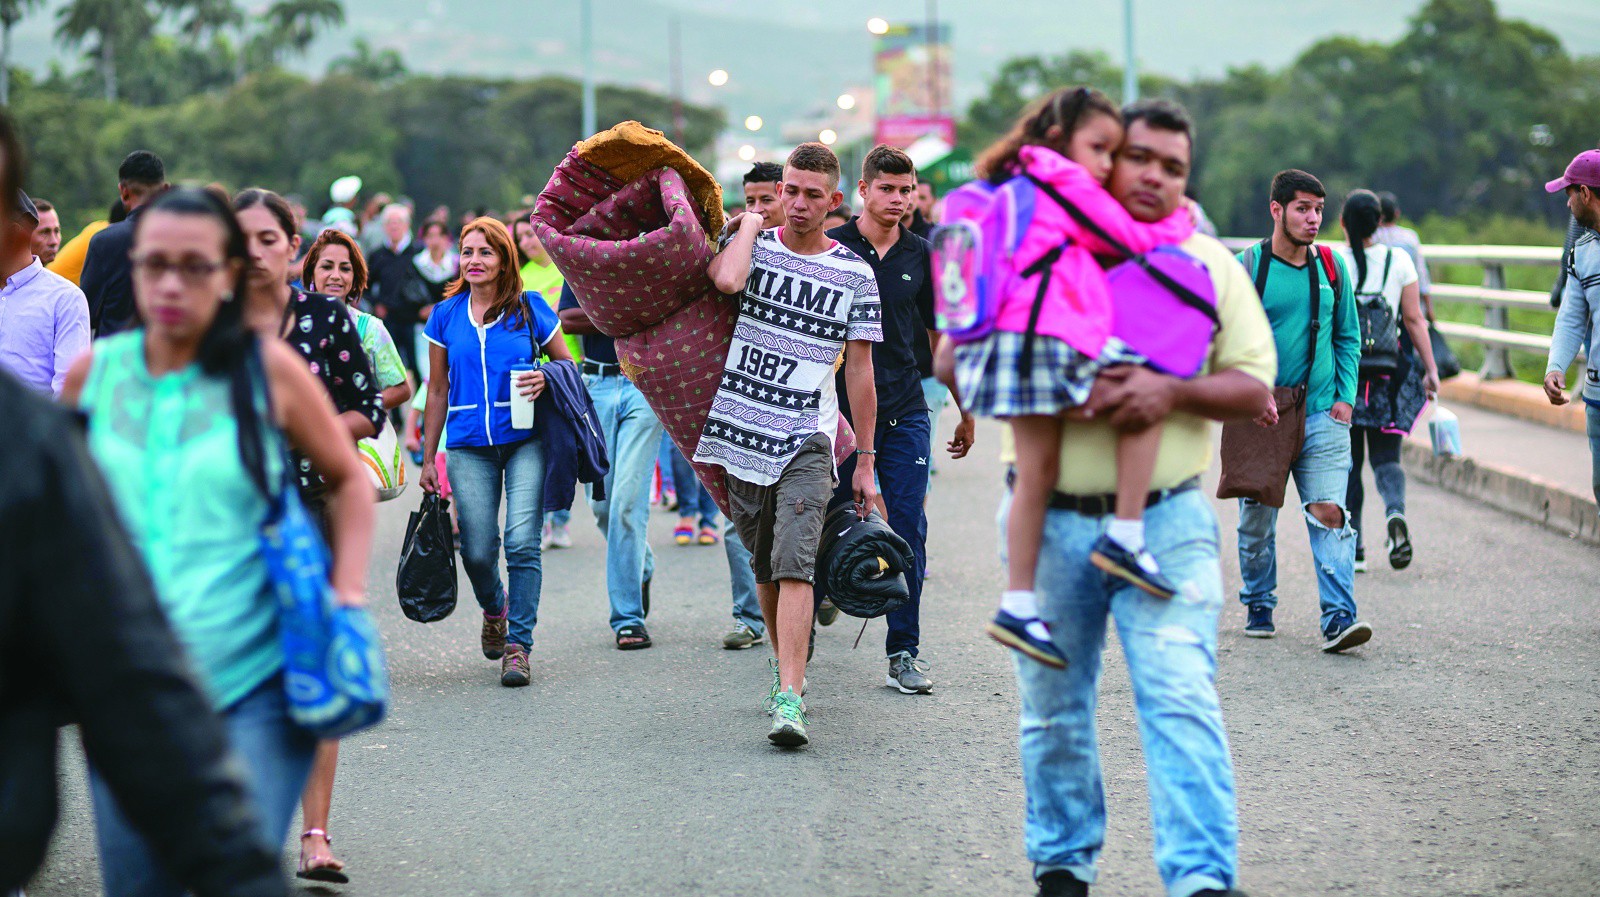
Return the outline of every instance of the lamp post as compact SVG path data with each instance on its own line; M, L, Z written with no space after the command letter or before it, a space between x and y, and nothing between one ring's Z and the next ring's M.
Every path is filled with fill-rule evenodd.
M1130 104L1138 100L1138 81L1137 64L1135 59L1134 0L1124 0L1124 51L1125 61L1123 77L1123 104Z
M580 40L583 77L582 100L582 140L591 136L597 131L593 51L592 0L582 0L580 11Z

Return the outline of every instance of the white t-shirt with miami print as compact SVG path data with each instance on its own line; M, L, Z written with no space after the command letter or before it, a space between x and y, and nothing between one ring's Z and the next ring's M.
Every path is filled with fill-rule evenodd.
M832 439L838 425L838 402L833 379L847 340L882 341L881 307L874 272L864 260L836 242L819 255L800 255L783 246L780 227L759 233L753 248L750 274L740 299L741 307L721 382L693 460L723 467L729 475L756 486L774 484L806 439L820 431Z

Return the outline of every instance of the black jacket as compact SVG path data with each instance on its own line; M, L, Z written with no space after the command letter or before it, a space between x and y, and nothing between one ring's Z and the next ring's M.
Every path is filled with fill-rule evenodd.
M420 309L431 301L431 295L424 280L415 265L415 255L423 250L423 245L409 239L398 253L385 243L368 256L369 287L365 297L371 302L385 308L387 317L412 323L418 319Z
M78 721L88 758L112 789L119 806L178 881L200 896L282 897L288 893L273 852L259 845L259 820L228 750L224 727L186 668L182 651L161 610L143 565L116 517L110 495L71 416L0 372L0 417L10 428L7 475L0 478L0 894L24 885L41 860L56 818L56 727L65 720Z
M92 237L87 250L79 285L88 301L91 328L97 339L134 328L136 313L132 288L130 252L132 248L135 223L146 207L141 205L130 212L125 220L109 226Z
M540 366L546 377L546 388L535 402L546 463L544 505L546 512L569 509L575 499L577 482L592 484L595 501L606 498L604 479L609 470L607 451L595 408L575 364L569 361L553 361Z

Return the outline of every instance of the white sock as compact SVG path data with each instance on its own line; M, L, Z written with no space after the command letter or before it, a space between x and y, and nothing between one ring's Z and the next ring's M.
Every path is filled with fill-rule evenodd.
M1000 609L1025 622L1024 628L1030 636L1041 641L1049 641L1050 635L1048 628L1039 617L1038 604L1036 594L1033 590L1010 590L1003 592Z
M1109 526L1107 534L1112 539L1134 554L1142 552L1145 547L1145 526L1142 518L1130 520L1119 518L1114 518Z
M1031 590L1009 590L1002 593L1000 604L1000 609L1021 620L1030 620L1038 617L1038 607L1036 593Z

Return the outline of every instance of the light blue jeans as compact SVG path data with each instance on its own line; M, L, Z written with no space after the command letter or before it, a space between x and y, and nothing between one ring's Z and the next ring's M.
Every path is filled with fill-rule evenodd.
M1316 571L1321 610L1321 625L1324 630L1336 613L1343 612L1357 620L1357 609L1353 594L1356 536L1346 511L1343 528L1336 530L1324 526L1308 509L1312 503L1332 503L1343 510L1352 463L1350 425L1338 422L1325 412L1308 414L1303 447L1291 470L1309 534L1310 546ZM1261 604L1276 608L1277 567L1275 537L1279 510L1248 499L1240 499L1238 546L1243 587L1238 598L1246 605Z
M1586 413L1587 433L1590 445L1592 461L1592 488L1598 504L1600 501L1600 406L1586 404Z
M1065 670L1053 669L1012 651L1021 700L1020 743L1026 794L1025 845L1037 874L1064 869L1083 882L1093 882L1106 833L1104 789L1097 744L1096 703L1108 617L1114 620L1130 674L1147 772L1156 865L1170 897L1186 897L1206 888L1225 890L1236 881L1238 831L1232 766L1215 685L1217 621L1222 602L1218 525L1204 493L1194 488L1150 507L1145 513L1147 546L1179 591L1172 600L1157 599L1123 581L1098 572L1088 557L1112 519L1056 510L1047 513L1037 577L1041 614L1070 663Z
M741 540L731 518L724 520L723 531L723 540L730 573L732 596L732 613L735 621L747 625L759 635L765 633L765 623L759 599L751 561L751 553Z
M460 523L462 545L461 558L481 609L490 616L508 615L508 642L531 649L542 587L541 536L545 467L542 439L534 437L512 445L450 448L449 472ZM502 493L506 503L504 549L510 592L503 587L499 569L501 538L499 524Z
M585 375L585 382L594 404L608 450L611 467L605 479L605 500L594 500L592 487L587 490L598 528L607 540L606 583L610 606L610 625L614 631L643 624L642 583L653 576L654 560L647 538L650 488L663 427L637 387L622 375Z
M316 744L314 737L290 721L282 676L275 675L234 705L221 713L233 754L242 761L249 797L261 826L259 834L262 843L274 854L281 852L309 773ZM179 897L187 892L164 870L144 840L121 813L105 781L91 768L89 777L100 852L101 873L106 897Z

